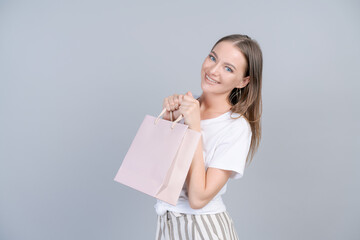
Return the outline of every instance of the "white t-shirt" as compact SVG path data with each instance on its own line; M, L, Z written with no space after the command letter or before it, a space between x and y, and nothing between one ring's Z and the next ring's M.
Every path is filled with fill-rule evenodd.
M230 115L234 118L240 116L239 114L229 111L215 118L202 120L200 120L203 145L203 154L205 166L205 170L210 167L233 171L229 179L238 179L243 176L245 167L246 160L250 146L252 133L251 130L250 125L245 118L241 117L237 119L231 119ZM167 210L175 212L190 214L212 214L222 212L226 210L224 203L221 196L226 192L227 186L227 182L218 193L207 205L200 209L193 209L189 206L187 187L185 182L182 189L176 206L169 204L158 199L154 207L158 215L164 214ZM184 118L179 122L184 124ZM200 96L194 95L194 98L198 98Z

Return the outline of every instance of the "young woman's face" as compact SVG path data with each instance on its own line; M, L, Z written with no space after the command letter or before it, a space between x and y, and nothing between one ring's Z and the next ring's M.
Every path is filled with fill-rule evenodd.
M232 91L235 87L240 88L245 87L248 82L248 78L243 78L246 65L246 60L244 56L237 48L233 46L233 43L227 41L223 41L218 43L205 59L202 65L201 72L201 87L204 92L221 93L226 93ZM207 78L209 78L217 82L217 83L212 82Z

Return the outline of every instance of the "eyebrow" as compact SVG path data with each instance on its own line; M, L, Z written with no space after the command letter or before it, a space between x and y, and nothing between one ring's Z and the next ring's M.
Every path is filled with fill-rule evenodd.
M225 62L225 64L232 66L235 70L237 68L233 65L229 63ZM218 58L217 54L213 51L210 51L216 56L214 57Z

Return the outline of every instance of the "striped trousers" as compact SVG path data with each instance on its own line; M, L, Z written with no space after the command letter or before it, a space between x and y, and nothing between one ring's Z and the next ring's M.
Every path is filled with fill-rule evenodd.
M232 219L227 211L214 214L187 214L168 211L164 214L157 217L156 240L238 240L238 236L233 224Z

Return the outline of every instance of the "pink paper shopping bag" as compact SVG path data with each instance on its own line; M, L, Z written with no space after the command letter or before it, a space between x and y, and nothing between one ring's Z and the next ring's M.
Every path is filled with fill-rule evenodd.
M188 128L187 124L178 123L182 117L181 116L173 122L159 118L165 113L166 109L165 107L157 118L149 115L146 115L136 134L124 159L114 179L116 181L134 189L173 205L176 205L182 188L185 182L187 174L200 139L201 133Z

